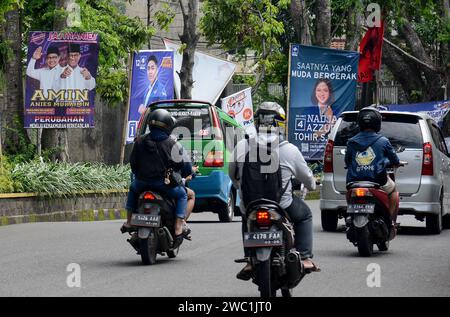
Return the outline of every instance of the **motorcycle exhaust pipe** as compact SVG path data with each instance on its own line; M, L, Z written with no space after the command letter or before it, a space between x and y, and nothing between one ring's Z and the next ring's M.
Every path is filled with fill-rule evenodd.
M292 250L287 254L286 259L286 268L288 280L291 285L295 286L298 284L305 274L304 269L304 267L301 261L300 253L297 251Z
M163 250L165 251L170 249L170 247L172 244L170 232L169 232L163 229L168 229L165 227L161 228L158 228L157 233L159 239L158 239L160 244L161 250Z

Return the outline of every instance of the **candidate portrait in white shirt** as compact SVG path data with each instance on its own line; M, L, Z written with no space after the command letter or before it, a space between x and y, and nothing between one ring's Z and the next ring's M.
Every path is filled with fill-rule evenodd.
M76 43L70 43L68 50L68 63L66 67L64 67L61 73L56 80L54 86L55 90L59 90L63 89L66 90L70 89L75 90L91 90L95 88L96 84L95 78L91 74L88 69L84 67L80 67L79 64L81 58L80 45Z
M63 70L59 64L60 58L60 52L57 46L50 46L47 50L45 56L46 66L41 68L36 69L36 63L43 55L41 46L39 46L34 52L27 66L26 75L41 82L39 87L43 90L43 95L47 98L48 94L47 89L53 89L55 80L59 77Z

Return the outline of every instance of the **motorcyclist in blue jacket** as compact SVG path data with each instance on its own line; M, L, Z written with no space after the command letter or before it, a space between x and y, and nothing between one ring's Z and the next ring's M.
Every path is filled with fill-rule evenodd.
M394 167L398 167L400 163L399 159L393 147L387 138L378 133L380 131L382 118L381 113L373 106L364 108L358 113L357 122L360 128L360 132L347 141L347 148L345 156L345 165L348 170L346 180L347 184L356 181L369 181L377 183L381 185L381 189L389 195L390 205L389 211L391 219L394 223L396 219L396 202L397 190L394 182L388 175L386 169L389 164Z

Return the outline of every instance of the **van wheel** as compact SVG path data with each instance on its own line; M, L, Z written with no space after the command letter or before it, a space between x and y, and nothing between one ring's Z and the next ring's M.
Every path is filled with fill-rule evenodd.
M220 222L230 222L233 220L235 207L235 196L233 190L230 190L227 201L227 204L220 208L218 214Z
M338 215L337 211L331 210L321 210L321 219L322 227L324 231L329 231L333 232L337 230L338 216Z
M447 216L443 216L443 228L446 229L450 229L450 214L445 215Z
M426 227L427 231L431 234L440 234L442 230L443 224L443 219L442 215L443 207L443 201L442 194L441 192L440 203L440 209L438 215L430 215L426 216Z

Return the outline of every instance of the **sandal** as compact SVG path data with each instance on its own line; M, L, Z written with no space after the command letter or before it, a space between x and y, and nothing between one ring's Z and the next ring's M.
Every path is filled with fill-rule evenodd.
M237 273L236 278L246 281L250 280L252 278L253 274L253 270L251 266L246 265L241 271Z
M130 231L133 227L129 224L128 224L125 222L120 229L120 230L122 234L126 232L130 232Z
M317 272L321 272L320 266L319 268L312 260L308 258L309 259L302 260L303 265L306 262L312 265L311 267L306 267L304 266L305 273Z
M176 235L174 237L172 249L176 249L179 248L182 243L184 238L183 233L182 234Z
M182 235L184 239L186 239L190 241L192 240L192 237L190 236L191 230L188 226L184 226L183 231L181 235Z

